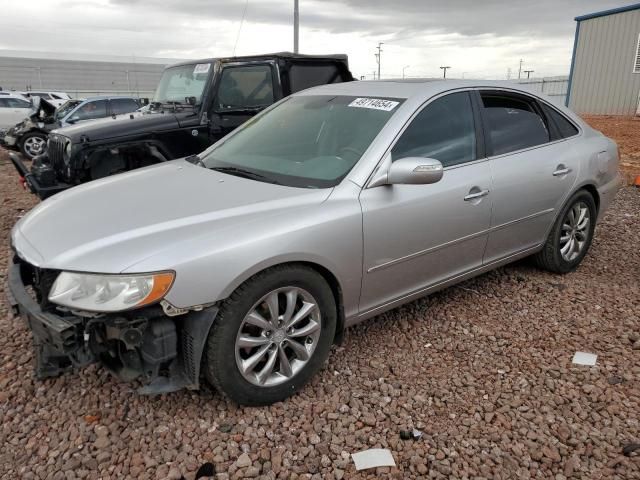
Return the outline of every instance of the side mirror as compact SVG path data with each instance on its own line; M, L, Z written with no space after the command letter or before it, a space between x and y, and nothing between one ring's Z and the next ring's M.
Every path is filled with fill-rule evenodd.
M79 120L80 120L80 117L76 115L73 116L67 119L67 123L73 124Z
M145 97L144 97L140 99L141 105L144 106L149 105L149 98Z
M387 184L431 184L440 181L443 175L443 167L440 161L431 158L413 157L406 157L391 163L387 175Z

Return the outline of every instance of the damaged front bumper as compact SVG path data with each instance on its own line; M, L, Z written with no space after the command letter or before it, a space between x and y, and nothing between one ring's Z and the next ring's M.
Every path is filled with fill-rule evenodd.
M46 296L56 272L39 269L23 261L16 256L9 266L7 297L14 314L25 319L32 331L36 362L35 369L36 377L40 379L57 376L74 368L79 368L98 361L120 380L127 381L141 379L145 385L138 390L145 395L171 392L184 388L199 389L200 364L207 337L218 310L216 306L174 317L167 317L161 308L153 307L117 314L84 314L63 311L47 302ZM40 293L33 296L29 293L28 288Z

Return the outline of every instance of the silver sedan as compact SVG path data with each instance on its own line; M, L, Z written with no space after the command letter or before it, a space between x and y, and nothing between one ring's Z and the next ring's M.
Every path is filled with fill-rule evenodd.
M562 274L575 269L587 254L598 218L602 216L620 186L617 146L567 109L510 83L449 81L355 82L313 88L282 100L198 156L170 162L80 186L46 200L17 223L11 237L16 256L9 277L15 310L29 320L37 351L36 373L43 378L98 360L123 380L139 379L146 383L142 392L154 393L198 387L201 374L227 396L242 404L264 404L282 400L301 388L321 367L345 328L399 305L523 257L532 256L540 267Z

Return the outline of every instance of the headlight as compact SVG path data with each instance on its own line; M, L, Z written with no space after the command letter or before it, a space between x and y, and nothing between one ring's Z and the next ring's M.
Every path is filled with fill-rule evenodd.
M75 309L102 312L112 312L132 309L151 304L163 298L169 290L174 280L174 274L170 272L130 275L111 275L89 274L70 272L61 272L55 281L48 296L50 302Z

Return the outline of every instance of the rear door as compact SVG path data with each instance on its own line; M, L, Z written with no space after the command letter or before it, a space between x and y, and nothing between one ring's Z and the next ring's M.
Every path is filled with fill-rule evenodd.
M559 135L557 125L544 111L541 103L528 95L506 91L479 91L486 136L487 149L490 153L490 165L493 182L493 209L491 227L484 260L484 264L519 253L542 244L557 212L573 187L579 166L579 151L573 147L579 130L569 122L575 135Z

